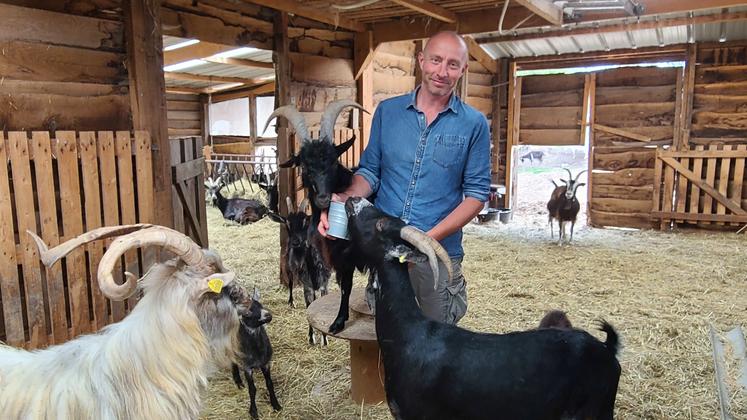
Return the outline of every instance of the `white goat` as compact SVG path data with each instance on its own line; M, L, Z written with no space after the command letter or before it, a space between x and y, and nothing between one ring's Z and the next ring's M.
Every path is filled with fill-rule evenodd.
M207 387L207 378L213 368L230 366L232 361L237 360L239 316L249 311L251 298L245 289L233 282L234 273L225 270L218 254L202 249L183 234L164 227L147 225L132 225L97 229L50 250L40 239L31 233L40 249L42 261L47 265L53 264L76 247L94 240L126 233L112 242L98 267L99 286L108 298L120 300L129 297L140 286L144 294L132 312L120 322L107 326L98 333L79 337L63 344L31 352L0 344L0 412L5 419L122 419L197 419L201 408L201 392ZM131 249L150 245L160 246L179 257L152 267L139 282L132 274L126 272L127 280L122 286L115 283L112 272L123 253Z

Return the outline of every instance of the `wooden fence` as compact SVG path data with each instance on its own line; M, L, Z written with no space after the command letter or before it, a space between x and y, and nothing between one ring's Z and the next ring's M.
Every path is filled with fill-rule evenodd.
M202 247L208 248L208 240L203 172L205 164L203 156L203 140L201 136L174 139L170 141L172 173L172 182L174 225L175 229L186 234Z
M653 213L652 218L660 220L661 230L669 227L672 222L677 223L697 224L701 226L712 227L727 225L737 226L747 223L747 195L745 179L745 160L747 156L747 145L722 145L712 144L707 147L703 145L697 145L693 151L670 151L658 148L654 172Z
M51 247L91 229L103 226L154 221L153 179L150 135L145 132L110 131L90 132L58 131L51 137L48 132L9 132L7 137L0 133L0 340L17 347L37 348L66 341L80 334L97 330L108 324L122 319L135 303L136 297L124 302L112 302L102 296L96 280L96 270L105 245L97 242L74 251L52 268L47 269L40 262L35 245L26 231L37 232ZM126 270L136 274L143 274L153 261L151 254L132 251L124 256ZM115 270L115 278L121 282L123 275L122 270Z

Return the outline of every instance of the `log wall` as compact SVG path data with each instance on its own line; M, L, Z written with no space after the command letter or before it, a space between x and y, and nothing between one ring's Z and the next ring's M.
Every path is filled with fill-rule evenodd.
M199 95L195 94L186 94L166 93L167 107L167 113L169 137L203 136L203 127L205 127L203 108Z
M416 86L418 78L419 69L416 58L417 52L417 43L410 41L394 42L381 44L374 53L373 62L373 97L374 111L380 102L386 99L411 92Z
M568 75L556 75L524 76L522 81L520 123L518 143L533 145L576 145L583 144L580 127L581 115L583 102L584 80L584 74L572 74Z

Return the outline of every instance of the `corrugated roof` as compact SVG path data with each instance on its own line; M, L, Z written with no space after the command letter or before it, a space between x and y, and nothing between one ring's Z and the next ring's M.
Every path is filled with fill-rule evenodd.
M517 57L525 57L623 49L681 44L689 42L705 42L743 40L747 38L747 20L675 26L660 28L657 35L657 29L649 29L576 35L538 39L525 39L514 41L485 43L481 46L494 58ZM722 9L702 11L690 14L684 13L661 15L659 19L665 19L722 13ZM542 32L536 29L523 30L510 31L517 35ZM729 7L727 12L746 12L747 6ZM636 18L616 19L613 23L636 23ZM497 32L476 35L474 39L499 36ZM654 21L655 17L640 18L641 22ZM545 31L557 29L546 27ZM691 40L688 32L692 32Z

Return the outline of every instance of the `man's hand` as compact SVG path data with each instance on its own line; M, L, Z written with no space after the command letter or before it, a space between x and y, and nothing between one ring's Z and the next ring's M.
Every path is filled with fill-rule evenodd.
M328 210L322 210L320 214L320 221L318 225L318 231L320 235L328 239L335 240L336 238L327 234L329 227L328 214ZM344 193L337 194L333 192L331 200L336 202L340 202L344 203L347 199L348 195Z

